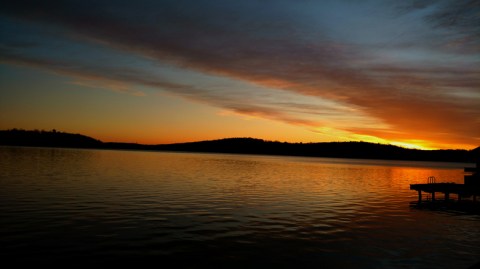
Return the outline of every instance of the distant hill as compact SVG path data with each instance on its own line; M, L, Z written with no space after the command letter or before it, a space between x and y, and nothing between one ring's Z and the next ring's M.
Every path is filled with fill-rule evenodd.
M49 131L39 130L29 130L14 129L10 130L6 130L0 131L0 145L31 146L54 147L90 148L102 147L103 143L100 141L84 135L61 132L57 132L56 130Z
M480 156L480 147L473 150L426 150L408 149L396 146L363 142L338 142L316 143L293 143L270 141L252 138L229 138L216 140L184 143L157 145L146 145L131 143L123 143L103 142L90 137L79 134L73 134L54 131L30 131L13 129L0 131L0 145L25 146L60 147L83 148L114 149L145 150L199 152L224 153L249 154L276 155L343 158L374 159L431 161L458 162L475 162Z
M208 152L225 153L257 154L320 157L345 158L402 160L434 161L457 162L473 162L479 155L479 148L472 150L425 150L409 149L391 145L362 142L335 142L313 143L293 143L266 141L260 139L250 138L228 138L218 140L173 144L155 146L156 149L176 151Z

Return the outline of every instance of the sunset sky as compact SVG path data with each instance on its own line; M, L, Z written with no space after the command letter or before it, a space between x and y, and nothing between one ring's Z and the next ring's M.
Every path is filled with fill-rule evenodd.
M0 13L0 130L10 128L57 130L88 135L104 141L134 142L152 144L205 140L229 137L247 137L294 142L365 141L423 148L454 148L471 149L480 145L480 1L398 1L390 0L368 1L259 0L185 1L16 1L2 1Z

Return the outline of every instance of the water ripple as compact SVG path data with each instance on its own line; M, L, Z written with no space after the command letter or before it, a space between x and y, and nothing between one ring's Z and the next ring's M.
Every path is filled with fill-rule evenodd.
M477 217L412 210L408 203L417 197L408 189L409 183L417 183L420 177L436 175L460 182L462 178L461 167L457 169L438 167L389 163L378 164L373 161L358 161L257 156L80 150L11 148L0 148L0 239L2 257L22 257L23 261L49 261L74 259L88 263L109 263L113 261L173 261L180 266L197 267L208 265L223 265L229 267L315 267L319 266L349 268L432 268L467 267L480 259L480 236Z

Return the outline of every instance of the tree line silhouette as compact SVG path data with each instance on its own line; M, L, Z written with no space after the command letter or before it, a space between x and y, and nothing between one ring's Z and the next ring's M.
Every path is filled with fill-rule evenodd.
M101 141L84 135L59 132L54 129L50 131L38 130L10 129L12 130L4 130L0 131L0 144L4 145L27 146L56 147L88 148L93 148L100 147L104 144Z
M109 149L148 150L194 152L224 153L251 154L320 157L345 158L374 159L430 161L459 162L474 162L480 157L480 146L472 150L427 150L409 149L397 146L364 142L333 142L311 143L291 143L265 140L253 138L228 138L216 140L184 143L149 145L130 143L105 142L83 135L55 131L11 129L0 131L0 145L21 146L52 147L86 148Z

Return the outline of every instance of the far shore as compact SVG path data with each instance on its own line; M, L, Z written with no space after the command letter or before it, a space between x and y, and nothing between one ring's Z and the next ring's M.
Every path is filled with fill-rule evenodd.
M0 130L0 145L10 146L73 148L156 151L187 152L220 153L262 155L314 157L362 159L444 162L475 163L480 157L480 147L470 150L424 150L403 148L398 146L363 142L334 142L312 143L291 143L265 140L253 138L228 138L216 140L170 144L148 145L133 143L105 142L80 134L74 134L56 131L20 130Z

